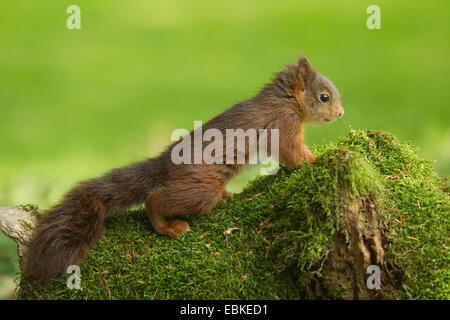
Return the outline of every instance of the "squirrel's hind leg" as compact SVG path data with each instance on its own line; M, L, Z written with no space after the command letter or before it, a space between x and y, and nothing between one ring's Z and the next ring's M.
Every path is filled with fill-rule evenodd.
M146 211L149 218L156 231L159 233L168 235L173 238L178 238L182 233L190 230L189 225L186 221L176 220L166 221L165 217L170 217L182 215L204 213L208 212L217 204L221 202L223 196L222 191L217 190L204 185L196 187L186 185L181 186L172 186L163 187L150 191L145 202Z

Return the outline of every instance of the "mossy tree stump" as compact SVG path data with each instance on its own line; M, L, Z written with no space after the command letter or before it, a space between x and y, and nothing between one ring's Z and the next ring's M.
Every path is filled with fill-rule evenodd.
M188 217L192 230L175 241L155 233L142 210L135 210L107 221L105 236L81 265L81 290L67 288L68 274L43 285L26 278L21 279L17 294L19 299L449 299L450 268L449 241L450 204L448 182L435 176L431 162L418 158L416 149L409 144L400 143L391 134L351 129L349 136L334 144L327 145L314 150L318 156L314 164L307 164L296 170L281 167L276 175L258 178L232 200L216 208L206 215ZM380 269L380 289L367 288L369 265Z

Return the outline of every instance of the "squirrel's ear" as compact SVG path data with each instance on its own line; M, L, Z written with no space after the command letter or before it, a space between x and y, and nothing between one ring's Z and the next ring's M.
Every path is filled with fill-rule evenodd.
M309 81L311 81L314 77L314 71L309 62L304 56L300 56L300 59L298 63L298 76L302 82L302 91L307 86Z

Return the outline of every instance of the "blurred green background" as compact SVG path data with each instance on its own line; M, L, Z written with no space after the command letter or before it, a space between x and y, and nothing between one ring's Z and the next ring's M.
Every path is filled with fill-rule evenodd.
M158 154L170 141L170 134L174 128L192 128L194 119L206 121L235 103L252 96L286 63L295 61L300 52L306 55L316 69L330 78L340 88L346 113L344 118L325 126L308 125L306 135L309 145L319 144L347 134L348 127L382 129L393 133L401 139L411 141L420 147L422 156L436 161L436 168L440 175L450 175L450 109L447 95L449 88L449 21L450 3L446 1L271 1L141 0L124 2L91 0L54 1L4 0L0 2L0 206L34 203L45 208L55 203L76 181L96 176L110 169ZM0 235L0 297L17 274L15 243ZM381 30L370 30L366 27L367 7L375 3L381 7ZM81 9L81 30L68 30L66 7L76 3ZM231 187L236 191L243 185L241 180Z

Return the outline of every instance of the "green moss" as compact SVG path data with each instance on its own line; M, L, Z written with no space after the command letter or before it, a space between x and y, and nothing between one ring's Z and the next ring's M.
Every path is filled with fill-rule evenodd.
M334 144L325 145L315 150L318 157L314 164L306 164L296 171L282 166L276 175L257 178L240 194L230 201L217 207L207 215L187 217L193 230L175 241L156 234L142 210L131 211L126 215L108 220L105 235L81 266L81 290L68 290L64 276L43 287L23 278L18 294L19 298L28 299L293 299L309 298L299 284L303 275L313 270L320 278L322 264L333 247L332 236L339 232L346 236L347 230L342 218L342 208L353 198L369 199L379 207L383 215L387 259L400 280L396 289L398 298L449 299L449 226L450 202L446 182L435 176L431 162L418 158L416 149L409 144L401 143L387 133L351 129L349 136ZM340 298L340 288L328 287L329 296Z
M32 216L39 217L41 213L40 212L38 206L33 204L28 204L26 205L21 205L20 207L25 211L29 212Z
M19 220L24 227L25 229L29 230L33 230L34 228L34 226L30 223L22 219L19 219Z

